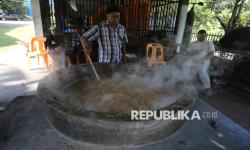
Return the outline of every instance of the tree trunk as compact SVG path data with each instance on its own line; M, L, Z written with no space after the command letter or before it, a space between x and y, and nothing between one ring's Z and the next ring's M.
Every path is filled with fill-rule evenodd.
M225 31L225 33L227 33L231 31L236 28L241 14L243 8L246 0L236 0L233 10L231 17L228 23L227 27Z
M240 16L242 12L242 10L246 3L246 0L242 0L241 5L240 3L239 9L237 15L235 19L234 25L237 26L237 24L240 18Z
M226 25L219 16L216 16L216 20L217 19L224 30L225 32L227 27Z

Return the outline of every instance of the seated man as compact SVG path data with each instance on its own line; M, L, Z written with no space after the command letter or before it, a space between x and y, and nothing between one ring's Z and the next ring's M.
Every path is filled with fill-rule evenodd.
M211 42L206 40L206 31L204 30L199 30L197 34L197 41L192 42L187 50L187 53L192 57L192 61L191 66L198 74L204 87L204 93L206 96L210 96L212 95L210 79L208 73L208 68L210 64L210 59L213 55L213 53L215 50L214 44Z
M45 46L49 48L49 55L51 56L52 60L52 65L54 71L56 67L65 68L66 66L66 58L65 53L63 47L63 41L61 37L59 35L55 27L51 27L49 33L49 34L46 38ZM60 60L57 59L58 55L60 58Z

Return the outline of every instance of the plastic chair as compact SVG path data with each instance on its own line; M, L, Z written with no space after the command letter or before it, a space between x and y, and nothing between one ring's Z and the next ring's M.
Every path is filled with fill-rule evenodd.
M33 39L32 37L31 44L31 51L27 53L28 61L28 66L30 66L31 58L34 58L34 56L37 60L38 65L40 65L40 57L39 59L40 55L43 59L46 69L49 70L48 60L48 56L49 50L46 50L44 44L44 43L46 40L46 38L44 37L34 37Z
M147 63L150 67L151 66L154 64L166 64L166 62L164 60L164 48L162 44L156 43L149 43L148 45L147 43L146 52Z

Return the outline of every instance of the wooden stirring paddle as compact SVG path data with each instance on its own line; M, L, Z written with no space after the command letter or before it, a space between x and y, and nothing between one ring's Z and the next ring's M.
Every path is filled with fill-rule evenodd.
M98 81L100 81L100 78L94 66L90 57L86 52L85 50L86 48L86 44L83 40L79 33L77 33L78 36L82 45L83 49L84 52L91 65L92 68Z

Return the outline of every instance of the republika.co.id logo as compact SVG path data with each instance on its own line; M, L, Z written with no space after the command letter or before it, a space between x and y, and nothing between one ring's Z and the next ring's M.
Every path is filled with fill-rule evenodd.
M217 118L217 112L205 112L199 113L199 111L197 110L192 111L186 110L180 110L176 111L170 110L172 111L166 110L159 110L161 111L153 110L131 110L131 120L169 120L201 120L201 118L207 119L212 118Z

